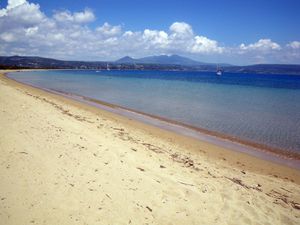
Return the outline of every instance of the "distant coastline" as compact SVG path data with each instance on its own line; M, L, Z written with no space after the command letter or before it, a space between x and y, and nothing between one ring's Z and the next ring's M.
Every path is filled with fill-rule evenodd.
M130 57L124 57L115 61L74 61L60 60L49 58L26 56L0 56L0 69L72 69L95 70L151 70L174 71L192 71L215 72L217 67L220 66L223 72L234 73L243 73L247 74L251 73L260 74L270 74L293 75L300 75L300 65L294 64L259 64L243 66L237 66L224 63L208 63L195 61L185 57L175 55L167 56L163 55L161 56L155 56L138 59L134 59Z

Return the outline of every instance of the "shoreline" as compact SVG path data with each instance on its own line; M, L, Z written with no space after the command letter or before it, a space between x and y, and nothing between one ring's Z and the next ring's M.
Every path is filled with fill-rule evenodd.
M292 168L300 170L300 153L268 146L264 144L256 143L252 141L248 141L232 136L214 131L211 131L206 129L185 124L180 122L154 115L135 110L118 105L113 104L99 100L75 94L63 92L63 91L48 89L21 82L13 78L7 76L9 72L17 72L21 70L14 71L2 72L5 78L24 85L50 93L74 100L97 108L103 110L129 118L157 128L173 132L179 135L183 135L200 141L204 141L232 151L236 151L260 159L268 161Z
M1 154L0 167L0 221L6 225L25 224L130 224L134 225L147 224L268 224L297 224L300 217L300 171L286 166L261 159L166 130L59 95L29 86L4 77L0 71L0 150Z

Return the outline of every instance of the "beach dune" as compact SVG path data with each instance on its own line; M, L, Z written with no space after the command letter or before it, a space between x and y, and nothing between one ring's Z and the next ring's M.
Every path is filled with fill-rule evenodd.
M0 225L17 224L153 224L300 224L300 171L296 170L186 137L169 132L68 99L12 81L1 75L0 82Z

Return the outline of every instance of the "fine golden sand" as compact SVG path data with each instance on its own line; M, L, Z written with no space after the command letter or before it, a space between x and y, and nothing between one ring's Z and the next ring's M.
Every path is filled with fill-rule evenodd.
M0 75L0 225L20 224L29 224L92 224L201 224L300 224L300 172L209 144L171 133L58 96L20 84Z

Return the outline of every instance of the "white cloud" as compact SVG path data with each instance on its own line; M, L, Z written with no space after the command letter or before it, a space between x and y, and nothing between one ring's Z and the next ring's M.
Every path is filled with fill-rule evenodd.
M144 29L143 35L142 37L146 44L148 44L148 47L153 47L164 48L168 46L169 42L169 37L167 33L163 31L152 30L146 29L145 31Z
M208 39L207 37L201 36L195 36L194 41L194 43L191 49L191 52L196 53L221 53L225 50L224 49L223 47L219 47L217 41Z
M175 22L169 27L171 28L169 28L171 32L174 37L184 37L191 36L193 35L193 31L191 26L188 24L184 22Z
M38 31L39 28L36 26L34 27L30 27L25 30L26 36L31 36L35 35Z
M16 7L27 3L26 0L8 0L8 4L6 8L0 10L0 16L2 16L7 15L7 11L13 8L17 8Z
M7 2L9 3L7 7L3 9L0 10L0 30L8 31L8 30L16 28L26 28L42 22L45 17L43 13L40 11L40 7L38 4L28 3L27 1L15 0L11 1Z
M12 42L17 39L15 37L12 33L5 32L1 34L0 33L0 37L3 41L8 42Z
M300 49L300 41L295 41L291 42L288 44L287 43L287 47L294 49Z
M12 8L16 7L25 3L26 3L26 0L8 0L8 7L9 9Z
M115 36L120 34L121 32L121 26L113 26L106 22L101 27L97 27L96 30L97 32L106 36Z
M91 22L95 20L95 17L93 13L90 9L85 9L85 11L83 12L78 12L74 13L74 21L80 23L87 23Z
M68 22L74 23L78 23L80 24L87 23L91 22L95 20L95 16L91 10L90 9L86 9L82 12L76 12L72 14L72 13L68 11L64 11L56 12L53 16L53 18L59 22L65 22L70 23Z
M244 43L240 45L240 49L242 50L249 51L255 50L255 51L259 50L260 51L279 50L281 49L281 46L278 44L274 42L270 39L261 39L255 43L247 45L244 44Z
M242 44L236 47L230 47L220 46L218 41L194 32L191 25L184 22L175 22L170 25L169 29L165 30L161 30L146 28L142 31L126 30L120 25L112 25L107 22L100 26L92 28L88 25L97 19L92 10L87 8L80 12L60 11L56 11L52 16L46 16L41 10L38 4L31 3L25 0L9 0L6 8L0 9L0 55L7 55L19 54L28 55L37 55L64 59L107 60L114 59L126 55L130 55L134 57L140 57L149 55L168 54L181 54L198 58L203 57L202 60L211 59L214 61L214 56L222 54L225 62L230 58L239 60L243 58L247 60L252 58L255 63L258 59L262 60L275 59L279 62L282 57L292 63L300 59L300 41L294 41L282 46L275 42L270 39L261 39L254 43L246 45Z
M134 32L130 31L125 31L127 32L124 32L123 36L126 37L130 37L134 35Z
M223 48L219 47L217 41L215 41L203 36L195 36L191 25L183 22L175 22L171 24L168 31L160 30L146 29L143 31L123 31L120 25L112 25L107 22L100 26L93 29L89 28L88 24L95 20L95 16L90 9L86 9L82 12L56 11L51 17L47 17L40 9L38 4L29 3L28 1L15 0L10 2L6 8L1 11L5 11L5 15L0 15L0 28L5 31L0 36L1 52L9 55L15 52L60 58L87 59L99 59L115 58L130 54L133 56L142 56L154 54L167 54L172 53L195 54L206 54L221 53Z

